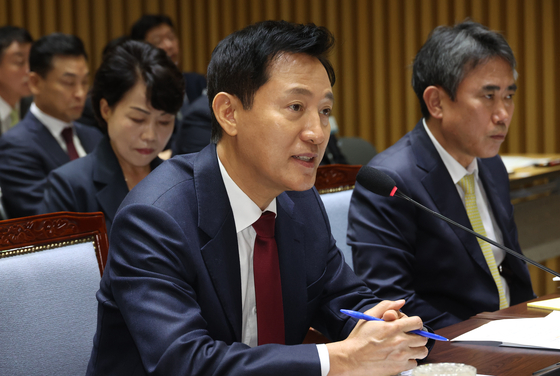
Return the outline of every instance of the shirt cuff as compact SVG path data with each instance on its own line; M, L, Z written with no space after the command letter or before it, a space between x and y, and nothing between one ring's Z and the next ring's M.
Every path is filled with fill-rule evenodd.
M328 349L326 345L327 344L317 344L317 349L320 361L321 369L321 376L327 376L330 370L330 361Z

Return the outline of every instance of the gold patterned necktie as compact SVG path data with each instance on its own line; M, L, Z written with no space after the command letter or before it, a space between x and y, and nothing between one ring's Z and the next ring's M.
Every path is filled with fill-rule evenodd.
M477 205L475 193L475 187L474 174L467 174L458 183L465 193L465 201L466 211L474 231L486 237L486 232L483 225ZM477 238L479 244L497 287L499 295L500 309L507 308L508 305L500 274L498 270L493 252L489 243Z
M11 120L10 128L14 126L18 123L20 119L19 120L19 115L17 109L13 108L10 114L10 122Z

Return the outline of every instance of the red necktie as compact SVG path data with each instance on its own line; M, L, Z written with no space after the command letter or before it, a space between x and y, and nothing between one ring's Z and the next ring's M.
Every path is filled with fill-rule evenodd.
M274 237L275 215L273 212L267 211L252 225L257 234L255 242L253 261L257 316L258 340L259 345L270 343L284 344L285 342L282 294L278 254L276 241Z
M70 160L74 160L79 158L79 156L75 147L73 140L73 132L72 127L66 127L68 128L64 128L61 134L66 144L67 148L67 152L70 158Z

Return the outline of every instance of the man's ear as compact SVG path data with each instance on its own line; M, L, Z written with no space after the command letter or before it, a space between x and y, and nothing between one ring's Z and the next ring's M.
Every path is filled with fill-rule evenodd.
M212 104L212 108L215 116L223 131L230 136L235 136L238 130L237 125L236 112L241 104L237 97L225 92L219 92L214 98Z
M29 72L29 78L28 83L31 93L35 96L39 94L40 95L43 78L35 72Z
M423 94L423 98L431 117L441 120L443 111L442 108L442 102L443 96L447 95L441 87L433 86L428 86L425 90Z

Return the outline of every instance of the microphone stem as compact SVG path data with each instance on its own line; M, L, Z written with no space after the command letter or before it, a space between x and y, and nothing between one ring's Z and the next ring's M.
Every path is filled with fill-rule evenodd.
M420 208L430 213L443 220L460 228L491 244L518 258L539 268L555 276L560 277L560 273L558 273L528 258L522 254L516 252L482 235L477 233L470 229L440 214L432 210L413 200L404 194L397 190L395 196L406 200L410 202Z

